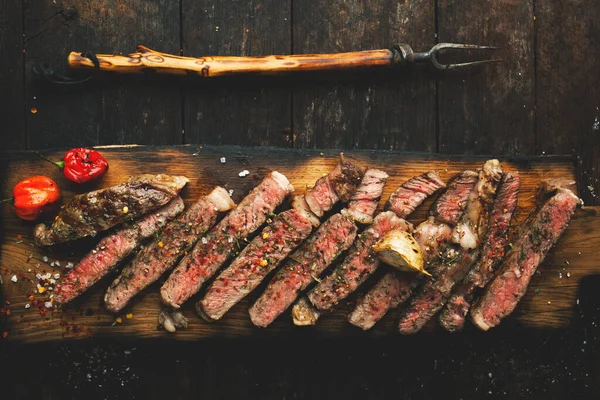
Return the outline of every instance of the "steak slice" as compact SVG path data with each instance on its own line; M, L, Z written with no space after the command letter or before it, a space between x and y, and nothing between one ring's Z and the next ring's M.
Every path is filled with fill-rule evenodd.
M342 154L340 161L334 170L327 175L319 178L312 189L307 191L304 197L311 211L319 217L323 216L325 212L329 211L338 201L347 202L352 194L360 183L363 176L362 170L354 164L344 159Z
M329 275L308 292L308 298L314 307L322 311L331 309L340 301L344 299L353 292L371 276L379 266L380 262L374 253L372 248L383 235L392 229L402 229L411 233L413 229L412 224L398 217L391 211L379 213L375 219L373 224L360 234L341 264Z
M348 321L352 324L364 330L372 328L390 309L394 309L407 300L416 285L417 281L412 273L407 273L396 271L390 271L383 276L365 295L359 298L354 309L348 316Z
M441 195L434 204L431 211L436 220L453 226L457 223L464 211L467 204L467 200L475 185L478 178L478 174L472 171L466 170L454 176L447 184L447 189Z
M182 256L194 245L201 235L205 234L216 222L219 212L226 212L235 206L226 190L217 186L210 194L201 197L176 219L168 223L164 230L139 252L131 262L122 270L120 274L109 287L104 297L105 305L109 311L116 313L123 309L131 299L158 279L162 274L171 269Z
M434 171L429 171L419 176L413 177L400 186L390 197L386 205L386 209L394 212L399 218L405 218L412 214L419 205L428 197L432 195L439 190L447 186L440 177L438 173Z
M348 317L350 323L365 330L369 329L377 322L390 310L405 302L422 280L413 273L408 273L397 271L392 271L387 273L363 296L359 298L354 310ZM432 216L429 219L418 225L413 235L422 248L426 262L431 263L443 254L448 246L453 232L451 227L443 223L436 222Z
M381 198L386 181L389 175L382 171L374 169L368 169L365 173L360 185L356 191L351 197L349 204L341 213L350 217L355 221L362 224L371 224L380 198Z
M137 248L143 240L152 236L184 209L184 202L178 195L175 199L157 211L140 218L129 226L103 238L93 250L84 256L76 266L59 280L53 291L54 299L57 303L64 304L68 303L80 295L97 282Z
M147 213L165 205L175 198L189 180L183 176L155 175L138 175L130 178L125 182L119 185L94 191L76 196L61 208L59 213L50 227L42 223L37 225L34 230L34 238L37 245L47 246L74 240L88 236L93 236L114 226L124 222L133 220Z
M287 260L279 271L274 276L266 289L249 310L250 317L255 326L266 327L271 323L293 303L301 292L307 288L341 253L349 248L356 237L358 229L353 221L339 213L333 215L318 228Z
M467 275L461 284L456 287L440 317L440 323L446 330L454 332L462 329L476 291L484 288L493 277L497 268L503 259L508 243L508 236L511 220L516 207L520 181L518 173L509 172L504 175L499 187L490 218L488 235L485 241L481 257Z
M501 320L512 313L521 298L525 294L531 278L550 250L557 241L566 228L580 201L569 189L558 188L545 201L542 205L532 212L526 223L521 228L517 239L501 265L498 273L485 290L482 296L471 310L471 317L476 326L483 330L487 330L499 324Z
M238 206L234 209L218 224L209 231L179 263L161 288L161 296L164 303L177 308L193 295L198 292L205 281L214 275L239 246L238 241L244 239L262 225L270 214L275 210L294 189L285 176L277 172L273 172L246 196Z
M431 267L430 271L432 278L426 279L422 288L411 300L408 306L401 315L399 323L399 329L402 334L412 334L418 332L445 304L449 297L454 286L461 281L479 256L480 244L479 237L484 237L487 232L487 225L489 217L489 208L494 198L498 184L502 176L502 170L497 160L488 160L479 174L477 183L469 196L464 213L454 229L452 240L461 246L457 249L450 249L444 257L438 258Z
M298 246L308 237L312 230L312 225L303 213L292 209L281 213L273 219L273 223L266 227L240 254L212 283L201 301L196 304L197 313L208 321L218 320L232 307L258 286L268 274L272 271Z

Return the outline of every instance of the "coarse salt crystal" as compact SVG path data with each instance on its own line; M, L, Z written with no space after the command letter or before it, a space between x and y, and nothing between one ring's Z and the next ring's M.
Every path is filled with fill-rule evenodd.
M234 191L233 189L229 189L228 193L230 197L233 195Z
M47 272L49 273L47 273L44 275L44 279L50 279L51 277L51 273Z
M570 278L571 275L570 272L567 272L566 274L567 278Z
M44 305L45 307L50 309L51 307L52 309L52 302L48 302L50 301L44 303Z
M60 278L60 274L58 273L57 272L54 276L54 279L59 279Z
M40 262L39 264L38 262L35 267L38 268L41 266Z
M208 243L208 239L207 241L206 237L202 237L201 240L201 241L203 244L207 244Z
M51 267L55 267L55 262L51 262L50 265Z
M32 306L28 303L26 305L25 303L25 308L28 309Z
M38 273L37 275L36 273L36 279L41 279L42 277L42 275Z
M70 263L67 263L66 268L71 269L75 266L74 265L72 262L68 262Z
M61 266L59 261L55 261L55 265L59 267Z
M56 282L56 280L51 278L50 281L49 279L50 284L55 284Z
M48 261L48 257L47 256L43 256L42 261L43 259L43 262L47 263Z
M225 157L221 157L220 160L221 163L226 163L226 158Z
M234 240L233 237L229 237L228 240L229 243L233 243Z
M16 275L13 275L11 279L11 281L16 283L18 280L18 279Z
M249 175L249 171L248 170L244 170L242 171L238 174L240 178L241 177L244 177L248 175Z

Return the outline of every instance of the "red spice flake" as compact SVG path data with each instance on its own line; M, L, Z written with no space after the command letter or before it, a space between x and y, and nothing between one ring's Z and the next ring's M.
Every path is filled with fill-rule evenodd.
M6 315L9 316L11 315L11 310L9 309L6 310Z
M32 295L31 294L28 298L29 301L34 301L34 296Z
M5 303L6 305L10 305L10 301L6 300Z
M6 331L2 333L4 334L2 336L5 340L7 338L8 334L8 332Z

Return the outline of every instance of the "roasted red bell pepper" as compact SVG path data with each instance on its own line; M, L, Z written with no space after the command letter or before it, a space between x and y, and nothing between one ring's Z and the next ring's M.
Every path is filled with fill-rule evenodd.
M55 162L41 155L39 156L58 166L62 171L64 176L71 181L78 183L83 183L97 179L104 175L108 168L108 163L98 151L86 148L75 148L66 152L62 161Z
M3 200L2 203L9 203L13 204L16 215L25 220L34 220L43 213L54 209L59 205L61 194L59 187L51 178L44 176L34 176L18 182L13 189L13 198Z

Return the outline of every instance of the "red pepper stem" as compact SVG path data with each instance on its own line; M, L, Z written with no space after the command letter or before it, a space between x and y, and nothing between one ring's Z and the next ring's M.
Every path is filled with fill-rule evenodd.
M64 161L60 161L56 162L50 159L49 159L38 152L35 153L41 158L55 165L61 169L62 171L63 167L64 169L65 163Z
M9 204L13 204L14 202L14 198L6 198L8 199L4 199L0 201L0 204L5 204L5 203Z

